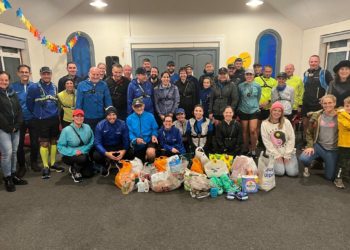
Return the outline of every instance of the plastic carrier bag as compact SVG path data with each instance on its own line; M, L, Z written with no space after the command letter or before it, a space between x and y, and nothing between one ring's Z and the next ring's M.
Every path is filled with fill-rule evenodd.
M208 180L208 184L209 183L209 179L206 178L208 177L204 174L199 173L192 171L188 169L185 170L184 183L184 187L185 191L191 191L191 181L194 176L195 178L194 182L198 181L197 177L200 177L202 180L199 182L207 182L203 180ZM206 191L205 189L202 191Z
M269 191L275 187L276 186L274 170L274 159L271 157L266 157L262 151L261 153L258 162L258 168L259 184L259 188L260 190Z
M211 160L215 159L219 160L223 160L226 164L229 171L231 170L232 165L234 157L234 156L226 154L209 154L209 159Z
M195 157L199 159L203 167L207 162L209 162L209 159L205 153L203 148L201 147L197 147L195 151Z
M132 172L132 166L130 162L129 161L121 160L120 163L122 163L122 167L119 171L115 178L115 185L119 188L121 189L123 194L127 194L133 190L135 183L135 179L136 175Z
M156 167L159 172L162 172L167 170L168 158L169 157L163 156L159 156L161 157L156 158L154 162L154 166Z
M194 157L192 160L191 171L201 174L204 174L204 170L201 162L198 158Z
M238 182L238 179L244 175L257 175L257 167L253 159L249 157L245 156L236 156L233 162L231 169L231 174L230 178L236 183Z
M212 177L219 177L225 174L227 174L229 173L225 162L221 160L219 160L213 159L215 160L210 160L204 165L204 169L206 174L209 178Z
M152 175L151 178L151 189L155 192L168 192L176 189L180 187L182 183L182 181L177 178L168 171L162 171L164 172L159 172Z

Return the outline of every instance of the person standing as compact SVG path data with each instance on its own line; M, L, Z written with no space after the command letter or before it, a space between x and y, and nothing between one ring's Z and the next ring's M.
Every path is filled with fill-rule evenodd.
M76 90L78 85L83 79L78 76L77 75L77 66L75 62L68 62L67 64L67 68L66 68L68 73L67 75L60 78L58 84L58 93L63 92L61 91L65 90L65 83L67 79L68 78L72 80L74 84L74 87Z
M343 105L343 101L349 96L350 96L350 61L348 60L343 60L338 63L333 69L333 70L335 74L335 79L330 82L329 87L327 92L328 94L332 94L337 98L337 102L336 107L339 107Z
M168 61L167 64L167 71L169 72L170 76L170 83L173 84L177 81L179 80L179 76L175 71L175 62L173 61Z
M35 123L35 118L33 114L29 111L26 104L26 100L29 86L33 84L30 80L31 72L31 68L27 65L19 65L17 69L17 74L20 80L11 84L11 88L15 91L18 97L19 101L21 105L23 116L23 122L19 130L20 134L17 155L18 166L17 173L17 177L22 177L25 175L26 171L25 155L24 146L25 136L27 131L29 132L30 142L30 161L32 170L36 172L40 172L42 167L39 167L37 162L39 153L39 149L38 134L37 129Z
M123 71L123 76L126 77L130 82L132 79L132 67L130 65L126 64L125 66L124 64Z
M160 84L161 83L161 79L159 77L159 69L157 67L153 66L151 69L150 78L149 76L149 81L152 83L153 87L154 88Z
M21 106L19 102L18 98L14 90L9 87L10 77L8 73L4 71L0 71L0 104L1 108L0 119L0 142L1 162L1 166L3 174L4 184L7 191L10 192L16 191L15 185L24 185L28 183L26 181L21 179L16 176L17 151L19 140L19 130L21 126L22 120L22 113Z
M89 73L89 79L85 80L79 84L77 91L76 109L82 109L85 114L85 123L89 125L94 132L97 123L104 118L105 109L112 106L112 102L110 93L107 85L104 81L100 79L100 70L96 67L91 67Z
M112 99L112 103L115 108L117 109L118 113L118 118L125 121L125 120L127 116L127 92L130 81L126 77L122 76L123 69L121 65L115 63L112 67L112 77L108 78L106 81Z
M294 74L295 69L293 64L289 64L285 66L285 72L287 76L286 84L294 89L294 101L293 110L292 112L293 116L301 112L302 102L304 91L304 86L302 81L300 77L295 75Z
M59 93L58 94L59 105L62 110L63 108L63 117L61 120L61 124L62 128L64 128L69 125L73 120L72 114L74 109L75 109L76 99L76 91L74 87L74 83L72 79L68 78L66 78L65 86L65 90Z

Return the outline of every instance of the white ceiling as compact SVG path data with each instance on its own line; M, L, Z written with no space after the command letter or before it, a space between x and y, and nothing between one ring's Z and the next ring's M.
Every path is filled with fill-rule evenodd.
M300 28L305 29L326 25L350 19L350 0L265 0L265 4L275 9ZM24 27L16 17L15 12L19 6L22 8L24 14L40 31L44 31L52 25L58 20L62 18L72 10L80 5L87 5L91 0L9 0L13 7L13 10L7 11L0 15L0 23L2 23L23 28ZM130 0L104 0L107 1L132 1ZM147 0L148 4L153 0ZM238 0L241 1L247 1L245 0Z

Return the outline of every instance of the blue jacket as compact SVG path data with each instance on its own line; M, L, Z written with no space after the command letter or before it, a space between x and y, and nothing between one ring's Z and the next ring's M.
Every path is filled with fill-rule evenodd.
M199 93L200 104L203 106L204 112L204 117L208 117L209 113L210 96L212 91L212 88L210 87L206 89L202 88Z
M25 121L31 120L34 119L34 115L28 110L26 102L27 96L27 94L29 86L33 84L33 82L28 82L28 84L21 84L20 82L16 82L11 84L12 89L16 92L17 95L22 109L23 119Z
M158 141L161 147L161 149L171 152L172 148L178 149L177 150L181 153L179 154L183 154L186 152L182 141L182 137L179 130L175 126L171 126L170 130L166 130L163 126L158 132Z
M145 105L145 111L149 112L153 114L154 113L153 100L153 94L154 92L152 83L148 81L148 80L141 85L138 83L137 79L133 79L130 83L128 87L127 96L127 105L128 103L127 110L128 114L131 114L133 111L132 107L132 103L135 98L139 98L142 97L142 99Z
M136 150L144 148L147 145L138 145L136 144L136 140L137 138L141 138L147 143L151 142L151 138L152 136L156 136L157 138L158 132L157 134L158 126L153 114L145 111L140 115L133 113L128 116L126 121L129 131L129 137L132 144L132 146L134 146Z
M112 106L112 102L110 93L106 83L104 81L100 80L97 84L93 84L92 82L87 79L79 83L77 91L76 108L83 110L85 114L85 118L92 119L99 119L105 117L105 109L110 106Z
M79 138L73 130L73 122L71 125L64 128L61 132L57 145L58 150L62 155L67 156L72 156L76 155L76 151L79 150L84 154L88 154L90 150L93 145L94 139L94 135L89 125L83 123L81 128L74 127L74 128L80 136L82 140L84 143L84 145L80 145L81 143Z
M40 81L37 83L31 84L28 88L26 102L27 107L30 112L38 119L45 119L53 117L58 116L58 105L57 92L57 88L52 82L48 84L43 83Z
M106 119L104 119L98 123L95 129L95 135L94 146L96 147L97 151L104 155L106 152L105 146L120 146L124 149L127 150L129 147L129 135L128 128L125 123L124 121L117 119L114 124L109 123Z
M174 73L174 74L170 76L170 83L172 84L176 84L174 83L180 79L180 78L178 73Z

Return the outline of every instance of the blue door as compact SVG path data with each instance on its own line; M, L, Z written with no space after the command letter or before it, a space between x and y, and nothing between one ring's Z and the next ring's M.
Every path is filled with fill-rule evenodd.
M76 44L73 48L72 51L72 58L75 63L76 63L78 70L77 75L80 77L86 77L88 74L91 64L90 45L88 39L82 36L79 36L78 42Z

